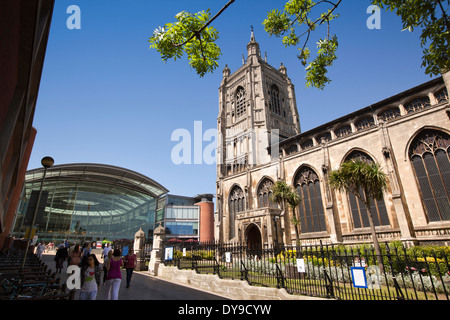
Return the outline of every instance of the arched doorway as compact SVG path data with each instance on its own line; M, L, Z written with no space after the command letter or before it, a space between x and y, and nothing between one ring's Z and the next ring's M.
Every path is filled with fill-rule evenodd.
M258 227L254 224L250 224L247 228L246 233L247 248L251 250L260 250L262 247L262 238L261 233Z

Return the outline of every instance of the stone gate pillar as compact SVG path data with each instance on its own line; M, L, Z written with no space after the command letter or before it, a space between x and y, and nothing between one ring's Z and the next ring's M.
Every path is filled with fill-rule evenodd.
M153 237L153 248L151 254L148 270L149 274L155 276L159 275L158 274L158 268L161 261L161 258L163 254L163 246L162 244L165 239L166 234L165 233L165 228L160 225L154 230Z
M136 265L136 271L140 271L145 267L141 264L145 263L145 254L144 250L145 240L145 234L141 227L140 230L135 234L134 245L134 252L136 255L137 262Z

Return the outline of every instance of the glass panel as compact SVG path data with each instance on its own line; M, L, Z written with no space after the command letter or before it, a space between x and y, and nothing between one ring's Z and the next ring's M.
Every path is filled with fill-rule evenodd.
M439 220L447 220L449 216L449 200L447 197L446 191L440 176L439 170L437 167L435 159L433 154L427 153L424 156L424 160L428 174L432 187L438 208L439 214Z
M302 184L303 200L305 204L305 228L303 232L307 233L309 232L313 232L312 226L311 211L311 206L307 188L306 184L304 184L303 186Z
M311 214L310 212L312 224L310 229L314 232L320 231L319 230L319 225L317 209L315 196L314 187L313 183L311 181L308 185L310 199L311 209Z
M320 228L316 231L326 231L325 215L323 205L321 194L320 183L321 182L317 181L315 183L315 192L317 199L317 205L319 218Z
M440 221L439 215L433 195L425 168L421 156L413 156L412 161L416 175L420 188L422 194L422 198L428 214L430 221Z
M348 193L350 206L351 213L353 218L354 226L355 229L360 228L362 227L361 222L360 214L358 208L358 206L356 202L356 196L352 193Z

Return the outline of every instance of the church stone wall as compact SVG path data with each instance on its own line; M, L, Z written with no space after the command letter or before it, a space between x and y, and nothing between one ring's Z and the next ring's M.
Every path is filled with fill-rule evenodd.
M284 125L283 135L290 130L290 136L280 142L279 146L270 146L265 155L255 151L254 145L242 149L246 157L257 157L256 162L247 164L238 170L228 170L218 167L217 188L216 240L246 242L256 235L248 232L259 232L262 244L273 244L275 240L289 244L295 241L296 237L291 220L292 212L288 209L283 217L282 210L271 207L259 207L258 188L264 179L269 179L274 183L280 179L293 187L300 168L308 167L319 177L322 205L325 213L326 231L299 234L301 243L319 242L354 244L371 241L370 230L363 227L357 228L354 223L349 202L349 196L345 192L332 191L327 181L327 174L332 170L337 169L352 151L361 151L381 165L382 170L388 175L388 189L383 193L389 224L376 227L380 241L401 240L408 243L427 241L450 243L450 221L428 222L419 188L409 155L410 144L423 129L433 129L450 134L450 108L448 97L450 73L382 101L304 133L299 133L298 112L291 112L290 125ZM249 61L234 74L229 77L229 70L225 71L220 93L220 101L226 101L228 113L232 113L233 88L237 87L236 78L249 92L248 100L249 109L246 130L263 129L270 135L271 130L277 129L277 116L272 114L268 107L270 97L266 93L270 84L276 82L285 96L289 97L288 108L297 108L293 86L287 77L284 65L277 70L258 59L259 48L254 41L249 44ZM245 208L240 212L230 213L230 193L234 186L240 186L245 196ZM407 106L413 99L428 97L431 105L408 113ZM230 123L225 114L220 112L218 123L227 122L227 129L236 129L236 123ZM447 101L438 101L437 93L447 86ZM236 138L228 135L220 125L219 132L224 135L224 141L230 144ZM391 108L396 108L398 114L391 118L382 116ZM345 124L348 130L343 134L341 129ZM277 223L273 217L280 217ZM233 226L234 234L229 233Z

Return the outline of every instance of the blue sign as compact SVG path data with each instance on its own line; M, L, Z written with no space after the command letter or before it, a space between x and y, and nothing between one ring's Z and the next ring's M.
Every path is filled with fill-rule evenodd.
M364 267L351 267L352 278L353 282L353 286L356 288L368 288L367 280L366 276L365 269Z
M129 247L128 246L124 246L126 247L123 247L122 252L122 256L126 256L127 255L129 251Z

